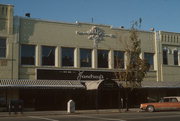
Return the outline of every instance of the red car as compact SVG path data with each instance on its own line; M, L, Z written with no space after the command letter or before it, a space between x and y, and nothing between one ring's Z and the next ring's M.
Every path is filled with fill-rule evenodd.
M159 102L151 103L144 103L140 105L140 109L143 110L150 112L165 110L180 110L180 97L170 96L172 97L166 97L162 98Z

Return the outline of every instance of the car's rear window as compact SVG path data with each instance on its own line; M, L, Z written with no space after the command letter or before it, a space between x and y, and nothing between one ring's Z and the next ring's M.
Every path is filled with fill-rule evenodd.
M179 101L175 98L165 98L163 102L177 102Z
M173 98L172 97L171 102L177 102L179 101L175 98Z

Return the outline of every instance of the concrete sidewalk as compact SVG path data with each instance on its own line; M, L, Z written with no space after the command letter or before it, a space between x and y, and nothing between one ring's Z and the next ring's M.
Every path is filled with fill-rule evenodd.
M67 113L67 111L27 111L23 112L23 113L22 115L19 111L16 115L14 112L11 112L10 116L9 113L10 112L0 112L0 117L4 117L19 116L40 116L55 115L68 115L72 114L74 115L78 114L76 115L81 114L96 114L101 113L99 114L108 113L127 113L138 112L141 110L138 108L133 108L129 109L129 111L126 111L126 109L121 110L117 109L107 109L91 110L76 110L75 113Z

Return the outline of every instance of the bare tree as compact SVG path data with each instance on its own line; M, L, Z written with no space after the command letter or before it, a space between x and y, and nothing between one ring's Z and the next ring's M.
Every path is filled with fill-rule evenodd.
M139 34L138 27L142 26L141 25L142 19L138 19L140 20L138 21L133 22L131 29L129 31L130 37L130 41L125 48L126 60L126 66L125 70L120 69L119 68L117 72L115 72L116 78L117 78L119 82L123 83L123 87L127 90L125 90L126 102L126 108L128 111L128 95L136 88L141 87L141 83L143 80L150 67L146 60L140 58L141 50L141 41L138 37L138 32ZM122 65L120 60L119 62L118 59L114 58L116 59L116 63L118 63L117 68L118 68Z

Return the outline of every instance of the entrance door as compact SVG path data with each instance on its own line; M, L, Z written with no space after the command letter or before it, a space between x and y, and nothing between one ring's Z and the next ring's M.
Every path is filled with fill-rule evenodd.
M119 98L118 94L118 90L101 90L100 92L99 90L98 97L98 105L99 109L109 109L118 108L118 98Z
M119 92L119 87L115 81L109 79L105 79L107 80L102 81L99 86L98 89L98 102L99 108L106 109L104 108L108 109L113 108L118 108L119 97L120 99L119 95L118 90Z

